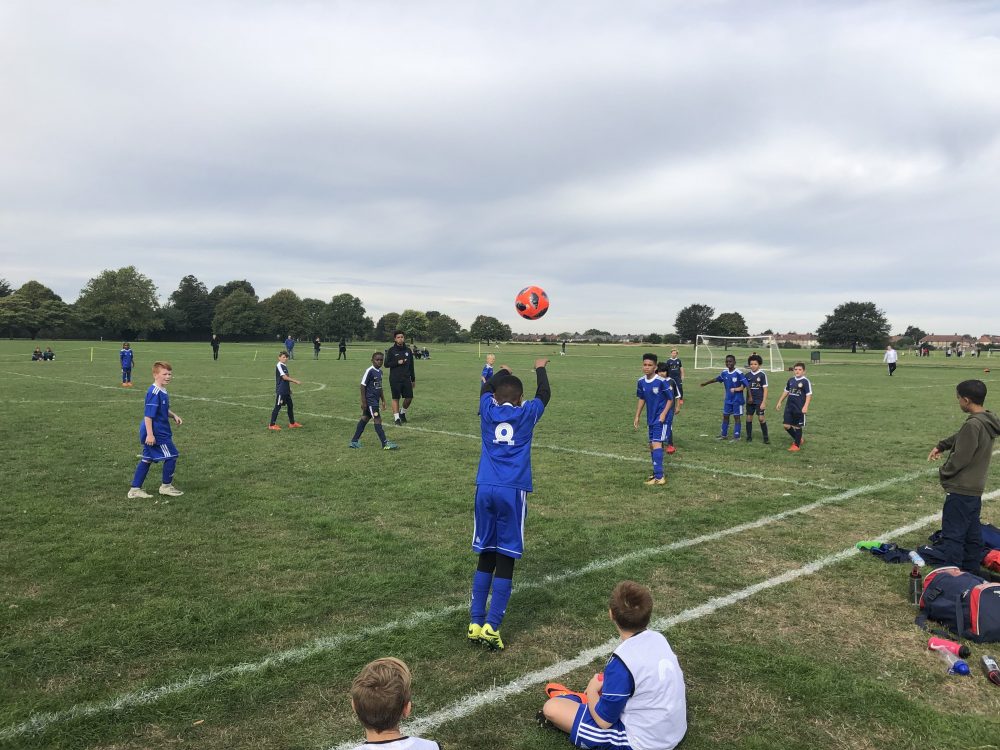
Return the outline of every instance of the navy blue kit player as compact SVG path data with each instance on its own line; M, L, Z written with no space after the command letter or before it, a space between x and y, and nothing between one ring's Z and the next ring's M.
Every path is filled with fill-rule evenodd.
M718 439L725 440L728 435L730 416L734 418L733 440L738 441L741 437L741 424L745 401L744 391L748 388L749 384L742 372L736 368L736 360L734 355L727 355L725 359L726 367L719 375L700 384L702 388L718 381L723 384L726 392L723 406L721 432Z
M752 442L753 436L753 415L757 415L765 445L769 443L768 429L765 414L768 391L768 381L766 373L761 368L763 361L759 354L754 353L748 359L749 372L743 373L748 383L746 410L747 414L746 425L746 442Z
M538 358L534 364L537 384L534 398L523 401L523 384L505 364L488 382L482 385L479 406L482 448L477 476L472 550L480 556L472 584L468 639L496 649L504 649L499 631L511 593L514 564L523 555L527 494L532 491L531 444L535 426L542 416L551 394L546 371L547 358Z
M179 427L182 423L181 418L169 409L169 397L166 387L172 381L172 367L169 362L156 361L152 367L153 383L146 393L143 419L140 424L139 437L142 448L142 455L136 468L131 486L127 496L131 499L153 497L141 488L153 463L163 462L162 482L158 494L176 497L183 495L182 491L173 486L172 481L179 452L172 441L171 418Z
M283 405L287 407L289 422L289 428L300 428L304 426L294 420L291 382L301 386L302 382L290 377L287 363L291 354L286 351L280 351L275 371L276 387L276 401L272 412L268 429L276 431L282 429L275 423Z
M384 363L389 370L389 380L392 403L393 415L395 426L406 424L407 420L406 414L413 400L415 381L415 374L413 352L405 343L405 333L401 330L395 330L394 335L394 344L385 353ZM400 399L403 400L400 408Z
M642 410L646 408L649 445L651 454L653 473L645 482L649 485L666 485L663 467L664 443L668 443L673 415L672 410L674 395L670 384L663 378L656 374L657 358L654 353L645 353L642 362L643 376L638 379L636 388L637 404L633 425L634 429L638 428Z
M676 387L677 406L683 405L683 391L684 369L678 354L678 350L674 349L670 353L670 357L666 360L667 370L667 375L673 380Z
M665 454L674 454L676 451L673 440L673 424L675 416L679 415L683 401L681 395L681 386L674 378L669 375L669 364L665 361L657 362L656 371L658 376L665 380L672 390L673 396L673 401L668 413L667 420L669 424L665 450Z
M793 442L788 450L792 452L798 452L801 448L806 417L812 396L811 382L805 376L805 363L799 362L793 366L794 376L788 380L786 386L774 408L779 408L786 397L788 399L783 416L784 428L792 438Z
M382 424L381 412L385 410L386 404L382 384L382 368L384 356L381 352L377 352L372 355L371 364L364 373L361 380L360 391L362 413L349 447L357 449L362 448L360 438L368 422L374 419L374 428L384 450L394 450L399 447L387 439Z

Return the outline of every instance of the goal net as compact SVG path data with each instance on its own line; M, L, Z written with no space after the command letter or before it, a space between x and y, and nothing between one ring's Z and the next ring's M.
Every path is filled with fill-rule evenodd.
M697 335L696 340L694 369L715 369L720 370L725 367L725 359L727 355L735 355L737 368L746 368L748 357L755 353L763 359L763 369L772 372L784 371L785 367L781 352L773 336L741 337L732 337Z

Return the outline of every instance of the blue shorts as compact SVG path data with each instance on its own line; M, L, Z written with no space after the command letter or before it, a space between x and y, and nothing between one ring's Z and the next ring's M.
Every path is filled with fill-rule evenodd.
M723 408L723 415L726 416L732 415L737 416L743 415L744 411L744 402L742 399L738 401L725 400Z
M157 462L164 461L171 458L176 458L179 454L174 444L169 441L161 441L152 446L142 443L142 459L153 462Z
M805 427L805 415L799 408L795 407L790 404L786 404L783 419L783 424L784 424L796 427Z
M474 529L472 550L477 553L493 551L517 559L522 558L524 543L523 538L524 526L527 510L527 491L513 487L492 485L478 485L476 491L474 517Z
M670 436L672 421L672 412L664 423L658 421L648 425L649 442L651 443L660 442L658 443L666 442Z
M569 736L570 740L576 747L594 750L631 750L623 722L619 720L606 729L600 727L595 723L587 705L580 704Z

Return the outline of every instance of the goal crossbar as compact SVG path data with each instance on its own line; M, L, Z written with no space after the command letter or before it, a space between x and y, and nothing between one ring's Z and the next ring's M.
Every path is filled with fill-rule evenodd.
M779 372L785 369L783 357L775 339L772 335L742 337L726 336L698 335L696 339L694 369L721 369L725 367L725 357L731 354L736 357L737 367L746 367L748 357L755 353L761 357L764 369L771 372Z

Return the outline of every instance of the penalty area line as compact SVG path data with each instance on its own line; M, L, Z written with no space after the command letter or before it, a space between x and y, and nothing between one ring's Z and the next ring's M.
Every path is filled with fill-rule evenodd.
M403 618L353 632L320 637L303 646L275 653L255 662L247 662L190 674L187 678L157 687L125 693L106 701L78 704L62 711L35 714L22 723L0 729L0 741L42 732L54 725L76 719L121 711L153 704L169 696L197 688L205 687L218 680L261 672L267 669L301 662L384 633L409 629L467 610L468 604L464 602L431 610L414 612ZM879 483L858 487L802 506L704 535L631 552L617 557L595 560L579 568L548 575L534 581L519 582L515 587L515 593L541 588L677 550L687 548L772 524L795 515L804 514L819 507L867 493L877 492L925 475L936 469L929 468L885 480ZM582 662L581 666L607 653L608 649L602 645L597 655ZM989 499L1000 495L1000 490L983 497Z

